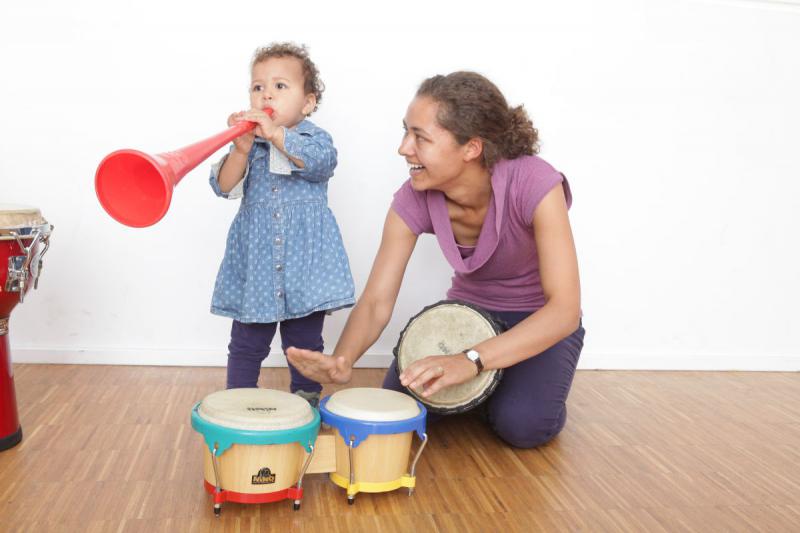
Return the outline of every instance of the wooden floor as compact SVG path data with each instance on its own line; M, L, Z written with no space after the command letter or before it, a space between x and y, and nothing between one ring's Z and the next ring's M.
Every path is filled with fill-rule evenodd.
M302 510L294 513L289 502L258 505L225 504L221 518L214 518L211 499L202 488L202 443L188 422L191 405L224 385L225 369L35 365L17 365L15 380L24 438L19 446L0 453L0 531L148 531L399 531L420 533L430 531L800 531L800 373L578 372L569 401L569 420L563 433L547 446L533 450L512 449L501 442L475 417L464 415L429 426L430 442L417 467L417 493L359 494L354 506L347 506L345 493L321 474L307 476ZM284 369L264 369L261 386L286 390L289 373ZM383 372L377 370L358 370L351 386L378 386Z

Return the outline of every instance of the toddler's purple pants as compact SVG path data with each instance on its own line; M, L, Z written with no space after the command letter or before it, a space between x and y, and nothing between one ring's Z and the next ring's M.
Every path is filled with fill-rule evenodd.
M256 387L260 372L262 361L268 356L272 340L279 323L283 352L290 346L323 352L324 348L322 336L322 330L325 314L324 310L304 317L282 321L278 323L243 323L233 320L227 367L227 389L235 388ZM291 378L290 391L321 392L322 385L306 377L289 364Z

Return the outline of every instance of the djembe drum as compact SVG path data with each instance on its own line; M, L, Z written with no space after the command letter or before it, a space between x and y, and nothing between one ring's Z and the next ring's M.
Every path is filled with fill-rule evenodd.
M503 332L503 326L493 319L491 315L484 310L466 302L456 301L442 301L426 308L411 319L401 333L399 340L393 351L397 362L398 374L414 362L428 356L457 354ZM453 414L467 411L475 407L487 399L497 386L502 376L502 369L483 371L477 376L464 383L447 387L428 397L420 396L416 390L406 389L432 412L443 414Z

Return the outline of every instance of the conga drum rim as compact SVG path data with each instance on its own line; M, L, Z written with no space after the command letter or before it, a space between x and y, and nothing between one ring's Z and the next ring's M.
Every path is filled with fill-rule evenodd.
M429 411L441 414L455 414L468 411L485 401L496 389L503 375L503 369L494 369L485 371L465 383L441 390L429 397L423 397L413 390L406 388L408 392L423 403ZM461 300L442 300L426 307L411 318L400 334L398 342L393 350L398 376L404 369L404 357L402 353L404 342L420 318L439 308L449 307L465 311L476 318L480 317L484 331L477 335L471 344L463 346L446 346L447 350L438 350L441 355L456 354L486 339L499 334L505 329L505 325L479 306ZM470 389L474 391L467 396L453 399L445 397L453 390L465 391ZM438 355L433 349L423 355Z
M336 428L345 440L353 438L353 448L357 446L371 435L376 434L386 435L403 433L414 431L419 435L420 439L424 439L427 410L422 403L409 397L411 401L415 402L419 410L418 414L409 418L385 421L357 419L332 412L328 406L333 394L322 399L319 406L322 422ZM374 389L378 391L386 389Z
M37 231L46 234L50 232L51 226L41 214L40 210L34 207L20 204L10 204L0 203L0 240L31 239Z

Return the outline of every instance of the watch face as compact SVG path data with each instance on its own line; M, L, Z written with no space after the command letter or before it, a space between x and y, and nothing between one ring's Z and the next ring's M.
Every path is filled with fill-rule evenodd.
M477 351L473 350L467 350L469 351L465 352L467 356L470 360L475 361L479 358L479 355Z

